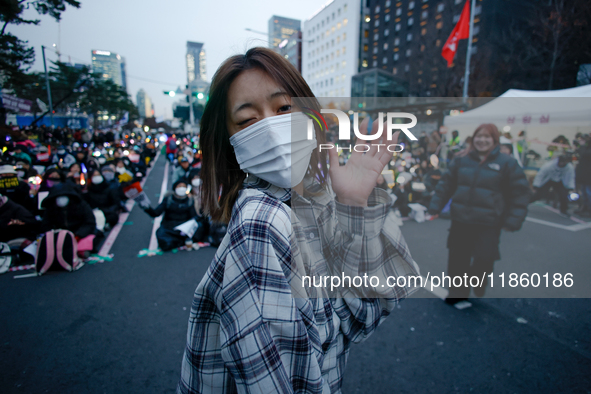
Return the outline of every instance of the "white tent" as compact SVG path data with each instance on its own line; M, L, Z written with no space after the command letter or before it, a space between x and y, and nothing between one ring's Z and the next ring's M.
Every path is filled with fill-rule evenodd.
M549 91L532 91L511 89L499 97L483 105L455 116L445 116L444 125L450 130L458 130L462 140L471 135L478 125L485 123L494 123L501 132L509 132L515 138L520 131L525 130L531 147L544 157L547 145L558 135L565 135L571 142L577 132L591 133L591 84L579 87L568 89Z

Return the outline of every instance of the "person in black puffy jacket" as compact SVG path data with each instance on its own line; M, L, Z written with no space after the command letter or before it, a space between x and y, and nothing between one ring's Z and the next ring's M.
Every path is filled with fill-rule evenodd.
M89 180L87 192L83 194L83 198L90 206L93 209L97 208L101 210L105 216L106 221L111 228L117 224L119 218L120 202L117 190L110 187L109 183L104 178L98 169L93 171Z
M156 236L159 248L165 252L184 245L188 237L179 231L173 228L192 219L196 219L200 223L199 227L191 239L198 242L203 235L203 224L201 218L196 212L193 198L189 197L188 192L188 184L187 180L182 179L173 183L173 193L169 194L163 198L162 202L154 209L147 205L139 205L149 215L153 217L157 217L164 214L161 225L156 232Z
M499 246L501 228L511 232L519 230L527 214L527 208L530 197L530 188L522 169L514 158L500 153L499 140L499 132L494 124L482 124L474 131L471 149L464 155L454 159L438 184L429 207L429 214L437 215L451 198L451 215L452 223L447 244L449 250L448 273L450 277L467 275L482 278L484 273L487 275L493 271L494 262L500 259ZM451 287L446 302L453 304L467 299L470 293L470 287ZM484 295L487 284L486 276L484 282L474 289L474 294L480 297Z

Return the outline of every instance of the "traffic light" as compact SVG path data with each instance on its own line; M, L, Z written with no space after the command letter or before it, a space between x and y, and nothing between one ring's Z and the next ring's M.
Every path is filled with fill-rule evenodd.
M169 97L174 97L176 93L174 92L176 91L164 91L164 94L171 96Z

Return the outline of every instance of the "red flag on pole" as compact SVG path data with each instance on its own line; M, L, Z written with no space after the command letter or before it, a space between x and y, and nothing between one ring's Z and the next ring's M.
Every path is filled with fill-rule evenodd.
M470 0L466 0L463 10L461 14L458 22L452 31L450 35L444 45L442 51L442 55L447 61L449 67L451 67L454 58L456 53L459 40L469 38L470 18Z

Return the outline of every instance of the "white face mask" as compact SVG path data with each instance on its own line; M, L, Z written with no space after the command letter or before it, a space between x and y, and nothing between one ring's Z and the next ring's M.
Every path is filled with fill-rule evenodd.
M57 206L62 208L67 206L69 203L69 197L67 196L61 196L56 198L56 204Z
M22 170L18 170L20 171L17 171L17 174L18 178L22 178L21 179L25 177L26 172Z
M57 150L57 154L59 155L63 155L67 152L64 150Z
M175 194L180 197L186 196L187 187L177 187L175 190Z
M274 116L263 119L237 133L230 138L230 142L234 148L237 160L242 170L263 179L276 186L284 188L294 187L302 181L308 168L312 152L318 146L314 134L312 139L308 141L307 130L308 121L313 121L303 114L297 113Z
M97 176L93 176L92 179L92 183L95 184L99 184L103 182L103 177L99 175Z
M116 167L116 172L120 174L126 173L125 172L125 168L123 167Z
M201 180L200 178L196 178L191 181L192 185L192 186L197 187L199 187L201 184Z

